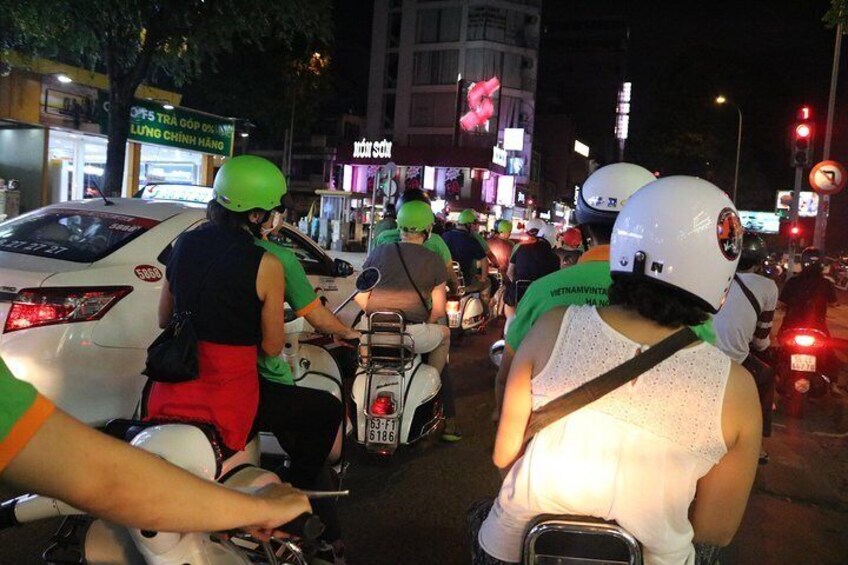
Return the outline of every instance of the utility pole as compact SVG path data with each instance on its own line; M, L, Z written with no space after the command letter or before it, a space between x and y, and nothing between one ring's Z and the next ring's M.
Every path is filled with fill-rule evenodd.
M836 35L829 97L827 118L822 160L828 160L830 156L837 86L841 53L842 35L843 31L842 24L838 24L836 31ZM826 243L826 235L828 220L830 199L830 195L821 195L819 202L815 224L814 241L813 245L823 251Z
M799 216L800 196L804 171L803 166L795 166L795 178L794 187L790 210L790 230L793 230L798 224ZM793 231L790 236L787 280L794 275L795 258L797 237Z

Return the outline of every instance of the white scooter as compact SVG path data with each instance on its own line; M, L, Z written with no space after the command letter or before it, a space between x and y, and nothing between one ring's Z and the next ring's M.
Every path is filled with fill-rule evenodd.
M452 337L458 337L466 333L480 331L484 328L487 321L486 311L481 296L480 292L466 292L464 276L458 262L452 262L452 267L458 282L457 292L449 295L446 306L448 325L451 330Z
M372 312L367 318L359 349L359 371L351 391L356 408L354 415L357 442L366 446L367 451L383 455L390 455L401 445L411 444L433 432L444 418L441 394L441 379L436 369L424 363L420 354L414 353L414 341L407 331L402 313L395 311Z
M146 531L118 526L99 519L89 518L82 512L56 499L34 495L25 495L0 504L0 528L13 526L59 516L68 516L57 534L54 545L47 549L43 556L46 562L84 563L90 565L244 565L292 563L306 565L307 561L299 541L292 539L281 541L261 542L243 534L235 534L226 539L206 532L190 533L174 533ZM214 480L229 487L249 491L280 480L276 475L259 467L259 441L254 439L241 451L224 460L215 434L207 426L190 424L174 424L160 425L124 420L107 424L107 432L122 438L131 438L131 445L151 452L207 480ZM279 528L306 540L314 540L323 532L323 526L316 516L305 514ZM306 493L314 496L342 496L347 492L331 493Z

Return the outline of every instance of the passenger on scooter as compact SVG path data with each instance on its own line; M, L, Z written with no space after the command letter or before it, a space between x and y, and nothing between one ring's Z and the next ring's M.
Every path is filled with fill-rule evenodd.
M491 251L497 259L497 267L506 282L507 272L510 262L510 257L513 251L515 244L510 238L513 230L513 225L511 221L501 219L497 224L497 235L487 240Z
M57 498L81 510L119 524L151 531L185 532L224 531L239 527L266 540L281 525L310 510L309 502L303 494L287 485L273 484L249 495L200 478L156 456L117 440L87 426L57 408L30 384L16 379L0 358L0 482L21 490Z
M751 375L714 346L700 342L680 350L632 381L542 429L525 445L524 436L531 412L622 364L686 326L697 326L721 308L741 252L742 226L731 201L721 190L700 178L676 176L655 181L636 193L623 208L616 222L610 249L612 276L609 307L572 306L550 310L533 326L512 364L492 460L506 476L490 513L482 503L471 510L475 563L520 562L525 526L540 514L564 514L592 516L615 521L641 541L646 565L696 563L696 556L715 553L713 546L727 546L739 527L756 472L761 436L760 407Z
M655 179L654 175L645 168L629 163L616 163L601 168L588 177L580 192L575 212L583 237L586 250L581 257L578 264L543 277L531 285L523 297L506 334L506 346L496 380L495 393L498 413L513 356L534 323L546 312L559 306L588 304L598 306L608 305L607 291L611 283L609 257L609 243L612 227L618 214L628 199L640 188ZM697 328L703 340L713 343L715 339L709 325Z
M159 305L159 324L165 328L175 313L189 312L197 335L199 376L196 380L174 383L153 382L147 398L146 419L205 422L214 425L227 449L235 452L244 448L253 425L259 402L258 354L277 357L285 344L284 319L284 274L281 262L253 242L284 194L285 180L281 171L268 160L253 155L243 155L228 160L217 173L214 183L214 199L207 205L208 224L179 235L169 259Z
M381 245L373 248L362 268L376 267L381 273L380 283L370 292L357 295L356 301L367 314L384 310L398 310L403 313L407 331L413 339L416 353L427 353L427 363L442 375L446 421L446 435L455 432L453 391L445 368L450 346L450 329L438 321L445 316L447 274L442 261L424 246L434 221L432 210L426 202L412 201L403 204L399 209L397 219L402 241L391 245Z
M373 237L379 238L380 234L387 230L392 230L397 229L396 214L395 205L389 202L385 204L384 209L383 218L375 225Z
M526 239L516 248L509 260L507 275L509 280L504 297L505 307L505 314L508 319L515 315L516 307L530 283L559 269L559 260L552 248L550 241L543 236L542 232L548 228L544 221L539 219L531 219L525 228Z
M762 411L763 429L763 438L771 436L772 407L774 400L776 371L756 354L766 352L770 345L770 335L778 297L778 288L774 281L757 273L768 256L767 246L760 236L753 233L745 233L740 261L724 306L713 319L716 336L716 346L723 351L734 361L742 365L753 375L758 392ZM762 450L759 461L765 464L768 460L768 454Z
M259 431L269 431L273 433L290 459L289 480L299 488L314 490L336 490L337 481L329 467L339 457L343 431L344 405L331 393L295 385L290 365L279 356L259 355L260 401L255 427ZM324 306L310 283L302 266L292 251L270 240L258 238L254 243L276 257L282 264L285 276L285 300L299 317L304 317L315 330L343 339L359 339L359 332L343 324ZM328 542L327 552L338 558L344 554L341 527L336 510L335 499L316 501L316 510L326 526L323 536ZM262 230L263 236L267 237L280 230L285 209L281 203Z
M444 240L450 250L453 260L459 263L464 279L466 292L479 292L484 305L489 303L489 293L491 285L488 275L488 267L489 263L487 250L481 242L481 238L476 232L477 213L471 209L466 209L461 212L454 228L444 234Z

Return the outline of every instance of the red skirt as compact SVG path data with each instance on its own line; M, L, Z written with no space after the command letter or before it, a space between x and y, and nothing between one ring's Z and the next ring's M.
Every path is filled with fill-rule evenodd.
M233 451L244 449L258 409L259 389L256 346L239 346L218 344L200 341L198 345L199 379L177 384L153 382L148 399L146 420L172 420L207 423L215 426L224 444Z

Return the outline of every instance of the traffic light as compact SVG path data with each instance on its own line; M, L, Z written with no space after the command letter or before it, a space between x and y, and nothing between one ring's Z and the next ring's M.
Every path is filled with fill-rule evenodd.
M792 167L809 167L813 165L813 154L814 124L812 120L812 113L809 106L802 106L799 110L797 115L798 121L794 124L791 152L791 158L790 163Z

